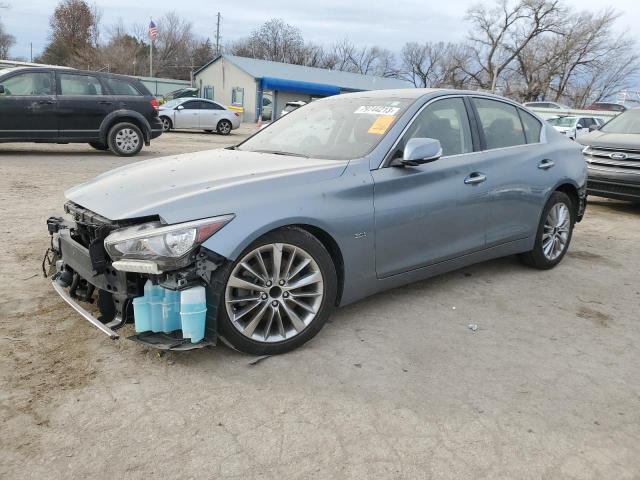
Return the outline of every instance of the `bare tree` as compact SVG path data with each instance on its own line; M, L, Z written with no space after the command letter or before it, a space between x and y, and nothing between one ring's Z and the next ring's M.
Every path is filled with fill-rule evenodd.
M472 24L472 32L470 39L475 59L476 69L468 71L469 75L483 88L495 91L501 75L510 65L518 55L532 40L546 32L558 30L562 22L563 9L559 0L518 0L513 4L508 0L498 0L494 8L488 9L483 5L474 6L467 11L467 18Z
M15 38L11 35L6 32L2 23L0 23L0 58L5 59L9 57L9 53L11 48L15 43Z
M301 63L305 57L305 45L300 30L292 25L286 23L281 19L274 18L266 22L252 32L249 36L234 43L231 48L231 52L236 55L281 62L286 63Z
M53 15L50 19L51 35L51 40L39 60L43 62L77 67L82 66L86 67L94 59L97 42L97 20L90 6L84 0L63 0L56 8Z
M402 48L402 77L413 83L417 87L448 87L463 88L467 86L469 77L465 72L465 68L469 60L469 50L465 45L441 42L420 44L413 42L409 42Z

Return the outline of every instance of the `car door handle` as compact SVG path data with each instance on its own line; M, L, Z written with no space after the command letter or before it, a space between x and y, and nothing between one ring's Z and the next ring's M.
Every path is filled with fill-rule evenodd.
M468 185L472 185L479 184L487 180L487 176L486 175L479 172L474 172L465 178L464 183Z
M553 167L555 164L553 161L546 159L544 160L543 160L538 164L538 168L542 170L547 170Z
M48 104L50 105L55 103L55 101L53 100L42 100L37 102L39 104Z
M112 105L113 103L109 101L100 101L99 104L102 105Z

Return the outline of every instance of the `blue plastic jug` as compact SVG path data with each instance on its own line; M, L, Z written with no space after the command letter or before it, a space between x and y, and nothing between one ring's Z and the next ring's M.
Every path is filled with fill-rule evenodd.
M180 292L171 290L165 289L162 304L162 332L169 333L181 329L180 310Z
M206 319L206 292L204 287L198 286L181 291L180 296L180 315L183 338L190 338L192 343L196 343L204 339Z

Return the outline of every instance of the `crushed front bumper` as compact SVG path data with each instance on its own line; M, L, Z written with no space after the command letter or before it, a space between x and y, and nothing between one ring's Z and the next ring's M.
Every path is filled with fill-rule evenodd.
M103 237L120 226L85 210L79 219L75 210L74 221L66 221L61 218L52 217L46 222L51 236L51 247L47 252L43 266L48 262L51 268L44 274L51 276L53 288L78 314L112 339L120 338L117 330L133 320L133 299L144 295L144 283L150 279L154 282L172 290L180 290L209 283L212 274L226 259L204 249L194 253L192 262L186 268L156 275L151 275L120 271L114 268L109 257L104 250ZM207 315L204 340L198 343L191 344L189 339L183 339L180 331L165 333L144 332L127 338L152 347L167 350L187 350L215 344L217 333L217 305L207 309ZM92 313L90 305L96 301L100 315Z

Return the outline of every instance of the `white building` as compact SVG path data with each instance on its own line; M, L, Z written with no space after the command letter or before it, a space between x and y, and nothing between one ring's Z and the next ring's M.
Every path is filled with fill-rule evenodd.
M285 103L291 101L311 101L318 98L349 92L383 89L406 88L413 86L402 80L275 62L228 55L219 55L194 73L195 86L199 88L201 97L212 99L225 105L240 108L244 111L243 120L249 122L256 121L262 109L263 119L269 120L274 112L277 119Z

